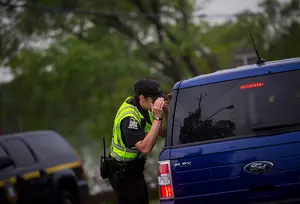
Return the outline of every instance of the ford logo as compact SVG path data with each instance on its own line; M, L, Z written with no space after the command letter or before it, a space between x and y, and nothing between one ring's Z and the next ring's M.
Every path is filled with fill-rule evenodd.
M255 173L263 173L268 171L272 169L274 165L274 164L268 161L256 161L251 163L250 163L245 166L244 167L244 171L246 171L246 172L254 174Z

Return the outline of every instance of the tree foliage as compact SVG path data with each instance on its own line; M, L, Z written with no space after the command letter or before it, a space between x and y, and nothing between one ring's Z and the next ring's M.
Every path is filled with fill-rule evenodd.
M205 21L196 22L191 13L196 10L195 1L189 0L160 1L156 0L141 1L133 0L119 1L115 0L105 1L92 0L86 1L43 0L27 1L5 0L0 3L1 14L4 20L1 21L1 65L10 66L15 78L12 82L1 86L2 107L2 124L9 131L40 129L54 129L69 135L78 134L83 126L93 135L97 137L104 135L110 137L113 118L116 110L124 98L132 93L132 86L137 78L152 77L163 83L165 90L169 92L174 83L185 78L226 68L230 68L236 49L242 46L253 48L248 33L253 35L262 56L268 60L279 59L298 56L300 27L299 20L299 1L293 0L282 2L274 0L263 0L260 5L263 12L243 11L234 18L219 25L212 25Z
M213 50L217 54L219 61L223 69L232 67L232 59L235 53L238 48L249 48L254 51L249 35L251 33L261 56L267 60L275 60L287 58L298 57L300 49L299 43L300 27L300 14L299 10L300 2L297 0L282 1L274 0L264 0L259 4L262 11L256 12L247 10L238 14L236 18L228 20L220 25L214 26L207 26L207 31L201 34L202 43Z
M4 116L11 116L11 121L8 120L7 124L13 124L12 128L17 128L23 130L50 129L54 129L68 135L78 133L78 127L89 125L89 130L96 132L97 136L101 132L105 135L111 130L114 114L121 101L127 96L132 94L131 86L137 78L151 75L143 62L138 60L129 52L123 52L125 45L118 36L109 35L98 44L101 49L72 38L55 44L42 52L29 49L24 50L11 60L12 69L15 74L15 79L10 83L4 86L1 90L6 92L3 95L6 99L4 104L5 110Z
M81 1L48 0L26 1L20 3L20 7L12 0L8 1L2 4L8 8L4 13L14 13L13 19L14 25L18 27L16 34L21 33L26 36L32 37L49 35L49 32L57 31L64 34L69 33L73 35L80 40L93 44L97 44L101 35L109 33L118 33L122 35L124 40L138 52L139 56L145 60L150 66L169 78L173 82L177 82L185 77L184 72L186 71L193 76L201 74L201 69L194 62L200 57L199 52L210 63L210 53L206 53L201 44L197 42L197 36L193 34L196 31L191 19L192 12L196 9L194 0L182 0L166 1L150 0L146 1L130 0L121 1L113 0L101 2L97 0ZM211 69L215 70L219 68L208 62ZM24 9L19 15L16 15L18 7Z

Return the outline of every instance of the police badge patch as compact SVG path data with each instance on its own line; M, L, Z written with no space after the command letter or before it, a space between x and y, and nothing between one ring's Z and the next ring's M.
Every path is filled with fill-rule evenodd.
M133 119L135 118L130 118L129 120L129 124L128 129L131 129L138 130L138 124L137 120Z

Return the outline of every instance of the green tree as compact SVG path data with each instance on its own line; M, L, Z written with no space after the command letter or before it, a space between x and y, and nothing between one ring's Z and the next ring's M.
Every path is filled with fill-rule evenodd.
M67 135L71 135L78 131L78 127L89 124L90 130L97 136L101 133L107 135L111 130L114 114L121 101L128 95L132 94L131 86L137 78L141 77L150 76L150 71L142 61L138 59L130 52L124 52L126 45L118 36L106 35L96 46L90 45L76 39L72 38L54 44L50 47L42 52L29 49L24 50L18 55L12 59L12 69L16 76L14 80L3 88L7 100L4 105L5 109L5 116L16 115L11 123L16 124L18 121L18 127L23 130L52 129L56 130ZM97 46L102 46L100 50Z
M216 60L212 53L208 53L199 41L197 35L198 28L194 24L192 20L192 12L196 10L195 4L195 0L186 0L166 1L150 0L146 1L130 0L121 1L113 0L99 2L98 0L80 1L48 0L28 1L24 1L18 4L12 0L8 0L2 4L2 9L4 14L10 17L13 26L9 27L12 35L8 37L6 41L12 43L16 38L18 43L27 38L31 39L41 38L56 33L62 34L70 33L80 40L92 44L96 44L104 33L119 33L137 55L147 61L150 66L169 78L172 83L176 82L187 76L194 76L202 73L201 69L196 62L201 58L208 63L203 65L212 70L218 70L218 64L211 61ZM7 50L5 53L9 54Z
M219 25L214 25L204 24L201 26L206 28L206 32L201 33L202 44L210 48L213 52L217 54L219 61L222 65L221 69L232 67L232 61L235 53L238 48L248 48L253 49L252 43L248 34L252 34L261 56L268 61L295 57L299 56L300 46L295 46L299 44L300 26L299 20L300 16L299 9L299 1L291 0L285 2L273 0L263 0L259 5L262 10L261 12L257 12L245 10L235 16L237 17L227 21Z

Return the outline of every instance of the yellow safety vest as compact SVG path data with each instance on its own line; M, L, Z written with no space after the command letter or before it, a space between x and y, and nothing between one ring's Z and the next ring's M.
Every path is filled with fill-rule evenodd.
M112 142L110 148L110 155L114 158L119 161L131 161L137 158L146 158L146 154L139 152L139 151L136 147L126 148L122 140L121 133L121 121L126 117L131 117L135 118L139 125L141 126L141 122L144 118L142 114L138 111L137 107L131 104L127 103L127 101L132 98L131 97L127 97L126 99L120 107L115 117L113 128L113 135ZM151 126L152 125L147 122L144 128L145 134L146 135L150 130ZM148 111L150 118L152 124L154 118L152 112Z

